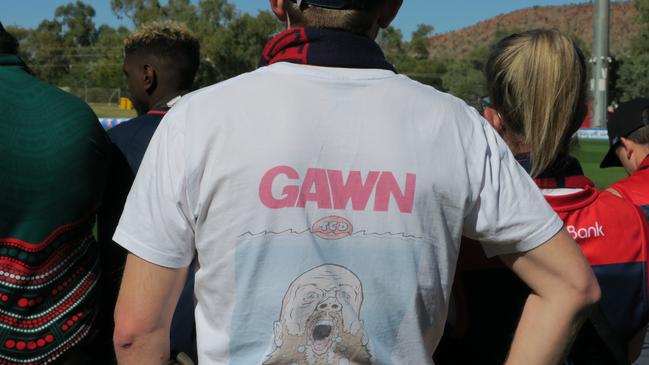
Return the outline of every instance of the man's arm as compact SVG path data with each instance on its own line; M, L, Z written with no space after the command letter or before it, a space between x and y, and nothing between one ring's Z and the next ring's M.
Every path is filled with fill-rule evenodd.
M152 264L129 253L127 260L116 308L115 313L115 322L114 345L119 364L161 365L170 358L169 330L174 310L186 279L188 269L171 269Z
M526 303L515 334L509 356L506 364L522 364L531 365L540 364L555 365L562 359L568 346L582 323L586 310L600 299L600 289L589 265L577 245L564 229L543 245L525 253L501 256L502 261L508 266L533 290Z

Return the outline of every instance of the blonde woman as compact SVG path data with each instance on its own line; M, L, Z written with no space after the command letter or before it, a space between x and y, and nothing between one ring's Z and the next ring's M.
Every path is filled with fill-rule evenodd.
M533 30L508 36L495 45L486 63L486 76L491 104L484 109L484 116L506 142L520 163L530 174L550 204L564 222L566 228L577 242L594 270L602 291L600 306L587 316L585 324L576 336L573 348L567 356L568 364L627 364L636 358L647 321L647 249L649 229L638 208L607 192L600 192L584 174L578 161L569 154L572 139L586 112L587 79L584 57L571 39L555 30ZM485 258L483 253L471 249L471 245L464 245L457 276L460 289L455 296L463 299L466 326L459 344L464 351L456 356L460 363L475 361L483 364L501 363L507 355L508 343L512 338L516 319L529 292L521 282ZM510 322L493 320L500 317L499 311L510 314ZM494 291L488 281L498 280L501 286Z

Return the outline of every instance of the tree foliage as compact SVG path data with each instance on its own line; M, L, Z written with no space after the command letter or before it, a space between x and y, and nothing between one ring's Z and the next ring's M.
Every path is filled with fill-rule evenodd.
M430 54L429 50L430 48L430 37L434 29L431 25L423 24L419 24L416 29L412 34L410 45L411 50L416 59L425 59L429 58Z
M95 15L95 11L93 7L77 0L77 3L70 3L66 5L60 6L55 10L55 21L62 25L63 35L66 44L73 47L87 47L94 43L96 36L96 31L93 19Z
M398 29L394 28L393 26L389 26L379 32L377 39L377 43L381 46L387 57L396 57L404 53L404 43L403 36L402 32Z
M111 7L114 13L120 18L129 18L134 24L137 27L148 22L164 18L164 13L162 9L162 6L158 0L111 0Z
M56 8L51 19L45 19L34 29L11 27L7 28L19 39L21 46L20 53L35 74L49 82L63 86L83 87L126 88L122 72L123 42L130 31L127 27L116 28L105 25L97 27L94 21L95 11L90 4L77 0ZM118 17L129 20L134 28L151 21L168 19L186 24L201 41L201 60L195 87L205 86L254 69L264 45L270 37L284 28L270 12L262 11L255 15L241 13L227 0L110 0L112 10ZM500 29L481 47L458 59L439 57L431 46L430 38L434 29L432 25L420 24L406 41L400 29L389 27L380 32L377 41L397 70L421 82L454 94L472 103L485 93L483 67L490 48L498 39L523 29ZM618 56L611 70L611 98L624 101L637 96L649 96L649 13L649 0L634 0L639 16L641 31L633 42L630 52ZM581 47L587 58L590 53L589 45L579 35L571 34L571 38Z
M82 87L125 88L125 81L122 74L123 42L131 30L124 27L115 28L105 25L97 27L94 21L95 11L92 6L81 1L77 1L58 7L51 18L44 20L34 29L12 27L8 28L18 38L21 45L20 54L37 76L51 83L75 88ZM157 0L111 0L111 7L117 16L128 19L137 27L151 21L174 20L184 24L190 28L201 42L201 63L197 79L196 86L205 86L254 69L264 45L272 34L280 30L281 26L269 12L261 12L255 16L238 12L234 6L226 0L202 0L195 2L188 0L168 0L163 3Z
M21 46L21 51L32 70L40 77L52 83L57 83L70 71L70 58L65 45L63 35L63 25L56 21L43 20L36 29L30 32Z
M631 50L626 54L622 54L617 56L614 63L610 99L620 101L627 101L633 98L640 97L649 97L649 0L633 0L638 14L637 20L640 26L640 31L631 42Z

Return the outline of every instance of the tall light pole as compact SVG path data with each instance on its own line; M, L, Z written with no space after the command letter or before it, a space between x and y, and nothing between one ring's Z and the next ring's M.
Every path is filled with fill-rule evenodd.
M609 55L609 0L593 0L593 57L590 59L593 66L592 72L591 89L593 96L593 111L592 126L596 128L605 128L607 121L609 66L611 62Z

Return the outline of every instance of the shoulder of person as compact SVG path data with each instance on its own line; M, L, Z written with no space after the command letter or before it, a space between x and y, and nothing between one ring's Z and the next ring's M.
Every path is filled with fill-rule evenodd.
M162 118L162 116L145 114L133 118L121 123L110 129L107 132L110 138L113 142L118 139L127 138L135 134L142 128L148 126L152 122L159 122ZM157 124L153 125L157 127Z
M264 74L265 68L261 68L256 70L238 75L234 77L196 90L190 93L183 95L181 99L177 101L171 109L169 114L173 114L174 110L178 110L182 109L191 108L195 106L201 106L206 105L203 103L212 104L228 100L232 100L235 96L231 94L237 90L242 89L246 91L251 90Z
M645 218L639 207L632 202L622 197L614 191L608 190L608 189L601 192L597 200L598 204L603 204L607 207L606 211L609 211L611 215L616 217L620 221L632 220L637 218L637 220L644 220Z

